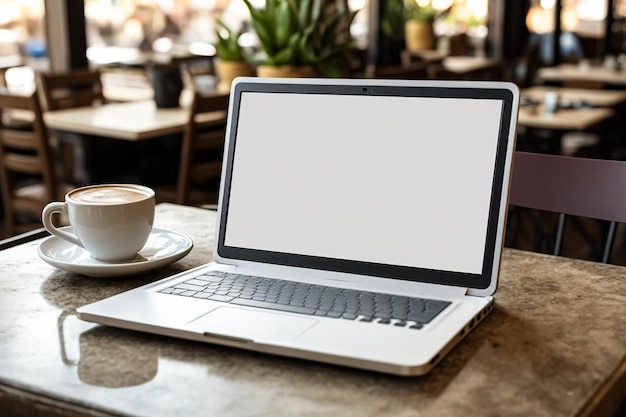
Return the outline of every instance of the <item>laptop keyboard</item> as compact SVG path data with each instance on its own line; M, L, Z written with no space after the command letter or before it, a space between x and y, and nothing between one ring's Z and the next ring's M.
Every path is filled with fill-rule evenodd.
M169 294L223 302L233 304L296 313L377 323L419 329L431 321L451 303L446 301L418 298L339 288L283 280L214 271L205 274L163 289L159 292Z

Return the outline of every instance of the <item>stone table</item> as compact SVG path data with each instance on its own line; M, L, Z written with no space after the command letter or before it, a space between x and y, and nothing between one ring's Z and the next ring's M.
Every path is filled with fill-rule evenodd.
M0 251L0 415L54 416L332 416L456 416L608 416L626 396L626 270L621 267L505 249L495 310L426 376L409 378L392 376L95 325L78 320L72 311L79 306L210 261L216 212L162 203L157 208L155 226L189 234L196 244L190 254L172 265L137 277L113 278L91 278L56 270L39 259L36 252L40 239Z

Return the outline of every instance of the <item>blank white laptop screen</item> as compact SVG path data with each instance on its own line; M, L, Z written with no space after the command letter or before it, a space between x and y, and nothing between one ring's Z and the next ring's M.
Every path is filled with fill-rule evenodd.
M508 139L508 120L504 120L506 100L497 92L476 98L475 91L459 89L436 97L436 92L406 96L394 94L332 94L291 91L241 91L235 106L236 116L230 130L231 144L218 249L234 258L267 261L261 254L276 254L275 263L305 266L465 286L467 277L486 278L495 246L495 226L501 190L502 174L497 161ZM416 268L423 272L446 273L440 276L416 277Z
M482 270L493 174L503 106L501 100L478 100L454 98L276 94L245 92L241 96L225 245L252 249L479 274ZM263 168L259 169L239 169L238 165ZM370 245L373 235L380 244Z

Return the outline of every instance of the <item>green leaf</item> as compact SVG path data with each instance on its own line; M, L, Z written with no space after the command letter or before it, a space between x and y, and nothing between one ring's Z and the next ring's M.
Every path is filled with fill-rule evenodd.
M265 6L264 13L267 16L275 16L276 14L276 10L278 3L279 0L266 0Z
M298 25L299 25L298 16L299 11L298 10L298 3L296 3L300 0L285 0L288 4L294 26L292 29L297 29Z
M323 6L322 0L313 0L313 3L311 11L311 15L310 24L314 26L317 25L321 15Z
M243 0L251 16L251 21L253 22L260 19L264 19L263 18L262 12L257 9L253 7L249 0Z
M216 53L219 58L225 61L243 61L245 58L243 49L239 44L240 33L235 33L222 21L218 19L217 22L216 35L217 39L214 45L216 49Z
M279 48L287 45L291 32L291 13L289 9L289 5L287 1L282 1L279 5L276 11L276 42Z
M300 0L300 4L298 16L299 23L300 27L305 27L309 24L311 14L310 12L311 4L311 0Z

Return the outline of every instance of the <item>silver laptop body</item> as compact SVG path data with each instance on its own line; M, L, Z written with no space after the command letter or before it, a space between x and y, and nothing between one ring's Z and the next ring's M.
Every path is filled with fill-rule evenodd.
M213 262L78 309L79 318L106 325L400 375L419 375L430 371L493 307L502 249L519 98L518 89L511 83L497 82L239 78L232 84ZM193 297L172 293L173 289L190 280L211 282L215 276L242 277L269 285L277 279L282 287L306 288L317 293L344 295L400 316L364 313L338 314L280 306L260 308L251 300L240 302L214 296ZM435 316L422 321L417 306L439 306ZM382 300L412 305L412 310L382 307ZM300 306L310 306L311 295L300 295Z

